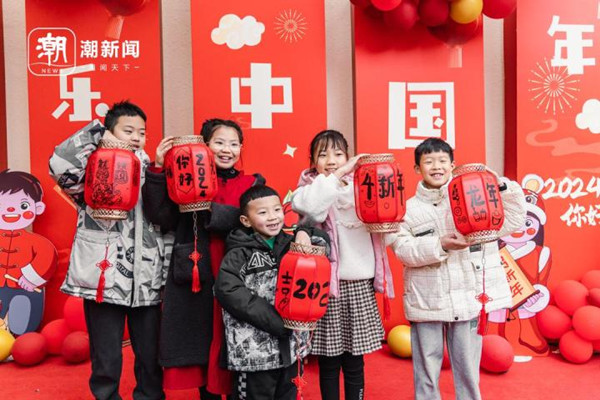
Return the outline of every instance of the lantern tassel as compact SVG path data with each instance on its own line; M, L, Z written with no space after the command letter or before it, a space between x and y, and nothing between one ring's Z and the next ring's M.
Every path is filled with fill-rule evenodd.
M192 292L197 293L201 290L201 288L199 276L199 272L197 264L195 263L192 270Z
M383 298L384 320L384 321L388 321L390 319L391 315L391 303L389 298L386 293Z
M95 301L98 303L103 303L103 294L105 287L105 270L112 266L112 265L108 259L109 241L109 234L107 230L107 237L105 245L105 252L104 259L95 265L101 270L101 271L96 292L96 297Z
M484 336L486 332L487 328L487 315L484 304L482 304L482 309L481 309L478 321L478 329L477 333L482 336Z
M105 286L105 272L106 271L102 270L100 276L96 293L96 297L95 301L98 303L102 303L103 301L103 294Z

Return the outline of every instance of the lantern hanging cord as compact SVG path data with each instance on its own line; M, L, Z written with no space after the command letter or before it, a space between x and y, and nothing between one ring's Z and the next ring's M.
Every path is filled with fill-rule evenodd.
M197 213L195 210L193 213L193 223L194 245L194 251L190 254L189 258L193 261L192 274L192 293L198 293L201 289L200 279L199 274L198 261L201 257L201 254L197 250L197 241L198 237L197 226Z
M297 389L297 400L301 400L302 396L303 388L307 385L307 381L303 378L302 368L301 361L302 363L301 353L309 347L312 341L314 331L310 331L308 339L305 345L300 346L302 333L304 333L300 331L294 330L293 335L296 341L296 347L297 369L297 376L292 379L292 383L293 382Z
M491 299L487 296L486 291L486 261L485 252L486 246L484 242L482 245L482 258L481 262L482 268L482 273L483 291L481 295L479 300L481 303L482 308L481 309L478 322L478 334L485 335L487 328L487 315L485 306Z

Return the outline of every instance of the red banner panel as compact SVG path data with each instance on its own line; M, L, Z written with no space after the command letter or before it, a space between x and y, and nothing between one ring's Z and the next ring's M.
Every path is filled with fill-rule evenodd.
M0 0L0 38L3 40L0 40L0 171L7 168L7 134L6 111L6 99L5 82L4 49L3 19L2 2Z
M565 279L579 279L586 270L600 267L597 256L592 250L600 238L600 135L600 96L597 89L600 84L600 3L596 0L580 0L575 8L557 0L524 2L519 4L517 19L517 170L519 178L537 202L533 214L537 216L544 233L538 244L548 246L552 252L554 262L552 267L550 287Z
M556 0L542 0L519 2L516 23L516 132L515 151L507 156L507 165L515 165L517 178L527 197L527 221L521 230L503 238L508 254L538 292L516 310L500 317L499 333L512 343L517 356L547 355L548 346L538 330L535 315L547 307L550 299L550 291L560 282L566 279L579 279L586 271L600 267L594 248L600 238L600 167L598 162L600 151L600 101L597 91L600 80L600 68L597 61L600 51L600 3L596 0L580 0L576 5ZM511 285L514 297L520 289ZM512 137L509 129L506 137Z
M326 101L325 27L323 0L308 0L290 3L265 0L248 1L238 0L191 0L195 131L199 132L203 121L209 118L223 118L237 120L244 132L244 144L241 167L248 173L259 172L267 178L267 183L277 189L283 197L295 188L300 172L309 166L308 145L315 134L327 127ZM286 220L286 228L293 224L294 217Z
M456 149L455 158L458 164L476 162L485 163L484 98L483 63L483 43L480 24L474 37L465 42L437 39L449 39L436 30L437 37L422 25L418 24L408 32L399 32L387 28L380 16L354 8L355 73L356 137L357 153L372 153L393 152L404 173L407 199L414 195L418 178L414 171L414 148L423 140L429 137L438 137L444 139ZM397 296L392 305L392 319L385 323L387 330L404 321L402 309L402 279L401 268L398 262L394 262L394 280Z
M93 119L103 119L106 110L115 102L127 99L141 107L148 116L146 150L153 159L156 146L162 137L161 38L160 23L160 1L154 0L116 2L107 0L55 1L26 0L26 20L31 166L31 173L40 179L45 192L44 201L47 205L47 211L36 219L33 230L52 240L59 251L59 268L48 286L47 320L60 317L63 298L56 295L66 272L68 258L76 223L75 207L48 175L48 160L55 146Z

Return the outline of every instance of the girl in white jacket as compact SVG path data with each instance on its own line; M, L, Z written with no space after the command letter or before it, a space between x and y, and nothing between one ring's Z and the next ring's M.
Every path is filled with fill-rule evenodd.
M329 129L316 135L310 144L311 167L302 172L297 189L292 196L292 208L307 220L319 225L331 237L331 261L332 269L329 304L326 314L318 323L314 336L312 353L319 355L320 385L323 400L339 399L339 386L340 368L344 374L345 399L362 399L364 395L364 366L363 355L381 348L384 331L374 295L375 291L382 292L386 300L394 296L391 273L380 235L370 234L356 214L354 200L353 171L360 155L348 159L348 143L341 133Z

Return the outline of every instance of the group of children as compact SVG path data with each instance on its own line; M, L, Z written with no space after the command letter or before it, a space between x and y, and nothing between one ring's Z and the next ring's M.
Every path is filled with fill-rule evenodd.
M90 388L96 399L120 399L121 343L126 319L135 356L135 399L165 399L163 388L200 388L200 399L220 399L223 394L238 399L295 399L298 392L293 381L299 371L295 356L318 355L321 396L327 400L340 398L340 372L344 375L345 399L364 399L364 355L380 349L385 334L375 298L375 291L394 298L393 280L385 248L388 244L404 265L404 308L410 322L416 399L439 399L438 380L446 338L458 399L479 399L478 377L481 337L477 335L477 318L481 305L476 298L484 284L492 299L485 311L511 307L511 298L495 242L473 247L454 229L446 191L454 165L452 148L441 139L427 139L415 151L415 171L422 176L416 195L407 202L407 213L397 234L371 234L357 217L354 201L353 172L359 157L350 157L344 136L330 129L316 135L310 145L310 167L301 174L291 207L303 217L293 236L282 231L284 215L280 197L260 175L247 175L235 168L241 153L244 134L234 121L211 119L204 123L201 134L215 158L219 187L209 211L182 213L168 195L163 165L166 152L173 146L173 137L165 137L158 146L153 164L145 152L145 112L127 101L112 106L103 124L95 120L58 145L50 161L50 172L64 191L77 203L79 216L69 267L62 291L84 299L84 310L89 332L92 369ZM291 242L326 246L332 268L328 309L309 343L307 334L291 334L274 307L278 267ZM94 219L82 198L88 157L97 148L100 139L127 141L143 164L141 198L126 220L109 223ZM501 195L506 215L503 233L518 229L525 219L525 201L518 183L502 180ZM106 269L102 303L95 301L101 269L97 266L104 255L112 265ZM192 292L194 258L197 262L201 291ZM199 257L189 257L197 249Z

